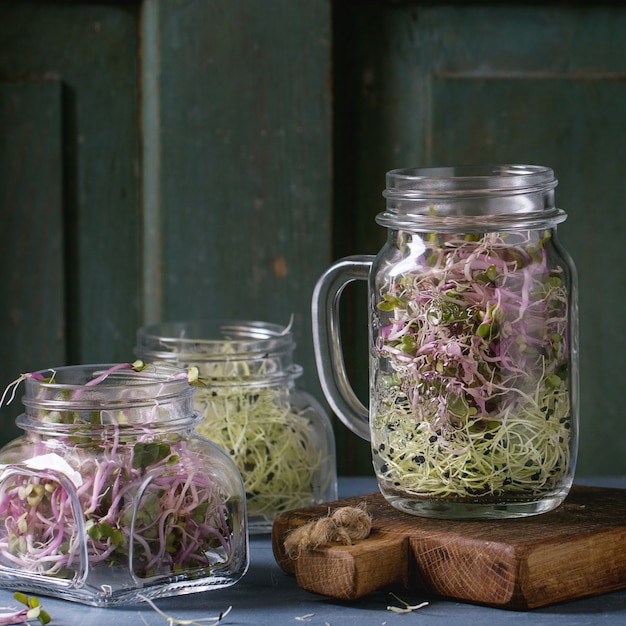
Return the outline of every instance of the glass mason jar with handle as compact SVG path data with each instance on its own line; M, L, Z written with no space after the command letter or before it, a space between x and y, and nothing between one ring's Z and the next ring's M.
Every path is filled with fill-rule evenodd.
M187 371L176 367L119 364L60 367L23 376L25 413L17 418L17 424L26 432L0 450L0 587L27 590L95 606L111 606L141 602L144 597L153 598L192 593L230 586L242 577L248 568L248 545L245 497L241 476L234 463L220 448L193 432L200 416L193 408L194 388L189 384Z
M557 507L567 495L573 479L578 443L578 319L576 273L572 261L556 240L556 227L567 215L553 204L557 182L551 168L525 165L487 165L395 170L387 173L386 210L377 216L377 222L388 229L387 242L376 256L355 256L338 260L318 281L312 301L314 348L323 391L335 412L350 429L371 442L373 465L381 492L394 507L411 514L444 518L501 518L539 514ZM350 386L343 361L338 314L341 291L351 280L368 280L369 358L369 410L365 408Z

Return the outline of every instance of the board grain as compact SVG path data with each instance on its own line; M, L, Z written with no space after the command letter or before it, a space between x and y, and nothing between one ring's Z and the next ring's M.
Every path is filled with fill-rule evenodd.
M626 490L575 485L564 503L554 511L533 517L504 520L439 520L410 516L391 507L378 492L279 514L275 520L272 535L274 557L283 571L295 575L298 585L306 590L339 599L352 600L389 585L400 584L407 588L458 600L516 610L524 610L626 588ZM356 506L364 502L372 518L372 530L369 537L351 545L329 544L291 559L285 554L283 542L290 531L341 506Z

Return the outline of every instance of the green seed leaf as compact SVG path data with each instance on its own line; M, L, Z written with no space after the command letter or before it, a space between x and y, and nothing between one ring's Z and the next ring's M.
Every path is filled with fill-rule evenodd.
M490 333L491 329L491 324L487 323L483 323L478 326L477 331L478 336L479 336L484 339L488 337Z
M466 416L468 412L468 405L460 395L448 401L448 409L454 414L460 417Z
M388 312L393 310L399 307L402 307L403 303L401 299L397 297L390 294L384 294L384 300L378 303L377 307L379 310Z
M142 360L138 359L132 363L132 369L137 372L139 372L147 368L149 366L142 361Z
M561 383L561 379L558 375L553 373L546 377L546 381L547 385L556 388L560 387Z
M402 337L401 346L401 350L406 353L410 353L414 352L417 346L414 336L406 335Z
M151 465L155 464L171 455L171 449L168 443L160 442L152 442L150 443L138 443L134 446L133 469L144 469Z
M29 606L29 602L28 597L26 594L19 592L15 592L14 595L14 599L24 605Z
M51 618L49 614L45 611L41 610L39 614L38 618L41 624L45 625L51 622Z

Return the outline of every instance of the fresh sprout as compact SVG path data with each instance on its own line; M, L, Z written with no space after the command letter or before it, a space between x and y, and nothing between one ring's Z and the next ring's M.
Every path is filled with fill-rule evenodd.
M251 321L226 321L182 322L149 327L138 334L138 355L155 363L163 362L196 370L194 407L204 418L196 427L197 432L216 443L231 457L243 477L250 533L270 531L274 517L282 512L336 498L334 450L332 427L324 411L310 395L298 389L295 383L303 369L293 362L292 318L287 326Z
M393 593L390 593L390 596L404 606L399 607L392 605L388 605L386 610L396 613L410 613L425 607L429 605L429 602L425 601L420 603L416 605L411 605L406 602Z
M522 497L532 499L558 487L569 470L571 438L568 301L568 275L550 259L550 232L538 236L533 233L488 233L480 235L432 234L425 235L416 270L387 276L379 287L378 322L375 349L382 368L375 381L372 444L377 475L390 488L420 496L460 499Z
M293 401L286 385L250 387L233 381L230 385L200 387L195 397L196 408L206 417L198 426L197 430L220 445L230 454L242 473L249 515L272 519L275 514L311 504L315 501L319 474L331 465L327 452L320 441L306 409L300 410Z
M35 428L30 434L32 459L24 459L22 442L18 440L4 448L0 473L0 566L47 576L71 579L81 575L85 556L90 570L120 568L115 571L145 580L191 573L196 578L208 576L214 568L229 563L234 550L232 531L235 523L221 485L207 469L207 458L178 432L169 432L158 417L158 400L135 423L121 424L114 420L112 412L93 410L84 421L79 413L54 411L55 434L40 435ZM62 392L70 394L67 405L79 398L85 387L99 384L115 371L124 370L140 371L147 366L137 362L112 367L76 390ZM112 579L121 586L128 584L122 575ZM190 376L183 372L171 380Z
M168 615L160 609L157 606L151 599L139 593L139 598L148 604L152 609L166 620L169 626L181 625L182 626L203 626L206 624L213 626L223 620L232 610L232 606L229 606L228 609L222 612L216 617L210 617L194 619L181 619Z
M5 625L28 624L31 620L36 619L43 625L50 623L51 619L48 613L40 605L38 598L34 597L30 597L20 592L16 592L14 595L15 600L24 605L26 608L16 610L12 610L8 613L0 613L0 625Z
M211 352L211 358L203 359L201 354L184 353L178 356L174 350L172 357L178 365L195 369L197 378L193 383L197 389L194 398L195 407L205 418L196 428L198 432L216 443L229 454L239 469L243 479L251 531L257 522L263 526L281 512L313 504L323 500L331 482L334 463L319 414L306 395L294 388L293 380L301 371L298 365L285 369L280 356L270 354L252 356L241 350L236 341L226 338L219 342L219 351ZM290 333L292 320L280 335Z
M29 378L41 381L51 381L55 374L53 370L52 371L51 377L47 379L37 372L22 374L15 380L6 387L0 399L0 407L10 404L14 400L17 389L20 383Z

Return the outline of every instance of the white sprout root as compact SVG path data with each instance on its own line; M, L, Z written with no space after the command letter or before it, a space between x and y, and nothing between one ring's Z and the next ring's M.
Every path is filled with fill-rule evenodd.
M392 592L390 595L396 600L404 606L400 607L395 606L391 605L387 605L387 610L395 613L409 613L423 608L429 605L429 602L425 601L420 603L416 605L411 605L406 602L394 594Z
M230 606L224 611L217 616L194 619L181 619L168 615L160 609L157 606L151 599L142 595L137 596L149 605L152 609L166 620L169 626L179 625L182 626L212 626L222 621L232 610L232 606ZM142 616L142 620L145 622Z

